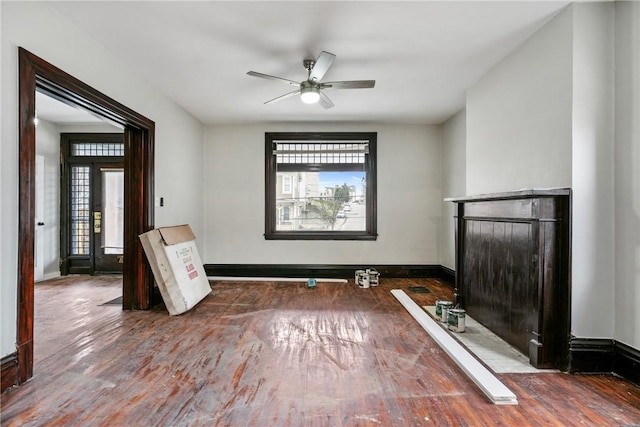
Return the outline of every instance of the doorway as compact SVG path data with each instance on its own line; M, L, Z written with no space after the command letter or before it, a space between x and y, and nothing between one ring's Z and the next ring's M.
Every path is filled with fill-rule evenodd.
M153 279L137 236L153 228L153 194L154 122L105 95L65 72L22 48L18 48L19 66L19 169L20 177L19 186L17 300L18 311L16 365L3 371L2 385L21 384L33 376L34 267L35 207L36 203L35 178L36 161L35 120L36 115L35 92L39 90L69 105L80 108L105 120L123 126L124 158L124 203L123 274L123 309L149 309L152 303Z
M61 275L76 274L121 274L123 270L124 250L124 152L123 135L116 133L62 133L60 137L62 168L61 166L60 201L61 210L60 271Z

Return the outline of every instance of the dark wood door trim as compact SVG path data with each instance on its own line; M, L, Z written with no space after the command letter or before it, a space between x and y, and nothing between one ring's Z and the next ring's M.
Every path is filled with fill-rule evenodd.
M151 304L153 280L150 270L144 261L143 250L138 240L138 235L153 228L154 148L154 122L114 100L24 49L19 47L19 174L18 257L17 285L18 289L17 355L18 359L18 382L22 383L33 375L34 266L35 166L35 94L36 88L67 104L81 108L93 114L124 127L125 153L125 246L123 280L123 309L149 309Z

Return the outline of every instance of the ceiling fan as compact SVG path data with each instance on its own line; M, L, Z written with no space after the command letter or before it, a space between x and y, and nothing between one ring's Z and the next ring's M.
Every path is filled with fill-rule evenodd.
M322 89L346 89L373 88L375 85L375 80L340 81L332 82L320 82L332 64L336 56L326 51L322 51L316 60L306 59L303 62L303 66L308 72L308 76L306 80L298 82L284 78L269 75L252 71L246 73L251 76L267 79L281 81L287 84L298 87L298 89L265 102L264 104L269 104L283 100L294 96L299 95L304 103L312 104L318 102L326 109L332 108L334 104L322 91Z

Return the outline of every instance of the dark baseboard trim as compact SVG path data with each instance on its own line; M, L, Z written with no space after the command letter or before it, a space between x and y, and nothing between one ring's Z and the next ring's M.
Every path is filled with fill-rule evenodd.
M356 270L375 268L383 278L440 278L452 284L451 275L452 271L439 265L320 265L298 264L205 264L204 266L207 276L255 277L332 278L353 278Z
M0 361L1 383L1 387L0 393L1 393L13 386L18 384L18 360L17 353L13 353L3 357Z
M570 359L569 372L574 373L614 373L626 379L635 384L640 386L640 350L634 348L612 339L601 339L579 338L572 337L570 341Z
M576 373L596 373L613 372L615 341L611 339L575 338L571 337L569 344L569 372Z
M634 348L620 342L615 341L614 350L614 367L613 372L627 379L640 387L640 350Z
M440 266L441 270L441 274L440 278L445 281L449 283L452 287L455 285L455 271L449 268L444 266Z

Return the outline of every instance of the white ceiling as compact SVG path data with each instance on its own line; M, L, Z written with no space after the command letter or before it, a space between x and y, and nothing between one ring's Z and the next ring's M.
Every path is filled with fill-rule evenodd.
M38 91L36 91L36 113L38 118L46 120L53 123L70 125L75 124L90 124L105 123L102 119L94 116L85 111L68 105Z
M417 1L407 2L385 1L268 1L246 2L195 1L87 2L48 2L169 97L205 124L305 121L351 121L436 124L444 121L464 107L466 90L570 2L549 1L526 2L522 1ZM375 79L375 89L327 90L327 94L336 106L326 111L319 105L305 105L295 97L269 106L262 103L294 89L288 84L246 76L250 70L298 81L307 79L302 60L315 58L323 49L338 56L323 81Z

